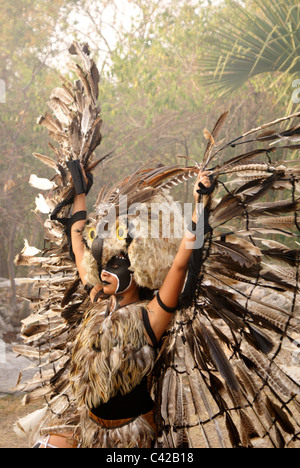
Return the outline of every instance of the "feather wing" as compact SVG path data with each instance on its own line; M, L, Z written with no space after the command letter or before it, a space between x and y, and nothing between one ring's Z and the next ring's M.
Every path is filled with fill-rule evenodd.
M22 322L22 334L23 344L14 347L16 353L36 359L37 374L29 381L25 382L21 379L16 388L25 394L24 404L42 398L46 405L36 418L34 414L30 419L34 424L22 420L18 422L18 427L25 432L29 430L32 442L42 434L50 430L59 433L64 430L71 432L79 425L78 407L70 387L69 373L72 350L78 328L88 304L87 295L78 279L78 275L75 264L70 260L67 241L63 225L48 219L44 221L38 217L44 229L45 249L41 252L29 247L27 241L23 250L15 259L16 264L34 267L31 281L34 293L32 299L32 314ZM48 191L43 199L48 211L67 197L72 191L72 186L69 180L66 163L71 159L79 159L87 170L92 171L101 162L109 158L109 154L94 162L94 152L101 142L101 124L100 107L97 101L98 96L99 74L87 48L74 43L72 50L79 64L73 64L71 68L78 74L74 85L62 77L62 87L53 89L48 105L55 115L47 113L37 121L49 131L49 136L60 144L55 146L50 144L54 157L34 153L36 158L56 172L52 181L38 180L39 188L47 186ZM69 208L65 208L63 214L67 216ZM33 175L29 181L37 183Z
M178 447L181 439L170 438L170 434L184 433L190 447L300 447L300 416L299 412L300 382L298 351L300 325L299 290L299 262L300 254L297 241L300 229L298 220L299 204L298 194L299 176L297 165L287 165L280 161L280 151L295 150L295 145L276 146L279 140L286 143L299 133L297 124L287 129L272 128L300 117L297 113L254 129L233 140L213 154L213 133L207 133L209 141L204 160L206 170L215 158L219 165L211 169L219 182L209 204L209 223L212 229L206 236L202 252L193 306L187 309L183 303L165 337L163 350L156 367L154 390L157 394L164 385L165 372L172 368L172 386L177 389L172 398L172 411L182 415L179 406L180 381L186 383L185 419L175 420L168 417L168 398L158 401L159 447ZM251 144L252 148L220 163L221 155L226 149ZM270 147L253 149L254 142L276 142Z

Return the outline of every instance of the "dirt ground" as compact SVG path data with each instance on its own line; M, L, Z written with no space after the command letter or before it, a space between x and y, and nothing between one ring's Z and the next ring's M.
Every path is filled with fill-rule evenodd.
M25 438L18 437L14 431L14 424L18 418L26 415L40 408L42 404L34 403L36 404L27 405L26 407L22 406L22 396L9 396L0 398L0 448L30 448L28 442Z

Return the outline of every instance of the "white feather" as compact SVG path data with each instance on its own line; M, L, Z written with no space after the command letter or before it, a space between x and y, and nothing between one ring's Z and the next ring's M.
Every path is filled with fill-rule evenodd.
M86 135L90 129L90 124L91 124L89 106L87 105L86 104L83 114L81 127L83 135Z
M23 256L26 256L31 257L36 255L42 251L34 247L29 246L28 240L26 239L24 239L24 247L21 253L22 253Z
M45 407L30 414L29 414L21 419L17 419L19 420L14 424L14 432L20 436L29 435L29 434L41 421L45 415L47 411L47 406L45 406Z
M44 178L40 178L38 177L34 174L33 174L30 176L29 183L31 186L40 190L51 190L57 187L57 185L53 182L52 182L48 179Z
M49 214L50 213L50 209L43 195L39 193L38 197L35 198L36 207L36 211L38 211L45 214Z

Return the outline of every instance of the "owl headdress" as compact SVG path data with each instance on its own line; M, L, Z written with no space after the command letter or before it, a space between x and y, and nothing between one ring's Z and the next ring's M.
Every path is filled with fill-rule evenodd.
M99 281L99 270L107 264L112 257L123 254L129 258L134 279L137 285L144 288L155 290L160 288L172 264L182 238L184 227L183 213L180 204L175 202L168 192L169 185L168 178L174 183L178 176L182 176L182 168L176 168L156 167L158 168L144 170L140 169L133 174L116 185L113 189L101 191L96 207L96 211L87 220L83 233L86 248L85 259L85 266L88 273L86 280L91 285ZM186 171L190 175L195 171Z

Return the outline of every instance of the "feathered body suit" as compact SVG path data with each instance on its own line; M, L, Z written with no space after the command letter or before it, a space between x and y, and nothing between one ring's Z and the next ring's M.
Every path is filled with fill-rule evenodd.
M81 411L79 439L84 447L104 448L133 447L143 446L150 448L155 436L154 431L143 418L137 417L115 429L107 429L98 425L91 419L89 412L92 408L97 407L102 403L106 403L118 394L125 395L130 393L153 370L156 355L154 349L148 345L146 334L142 319L142 307L146 307L146 303L141 302L129 305L113 312L106 317L106 304L95 304L89 308L79 328L79 332L75 342L70 373L70 379L73 391Z
M45 248L40 254L27 245L17 258L15 263L33 266L34 281L39 293L33 300L33 313L23 321L22 332L23 343L14 347L16 352L36 360L37 372L33 379L18 386L25 394L24 403L43 398L44 408L16 424L21 431L30 432L33 440L42 434L72 432L85 447L135 447L139 442L127 434L142 434L142 445L148 446L153 434L148 427L135 426L113 434L101 430L86 416L90 406L112 397L118 389L126 393L151 372L158 435L155 444L162 448L195 447L300 447L299 353L299 252L297 239L299 235L299 166L293 161L281 161L291 151L299 151L299 114L283 118L254 129L227 144L217 146L217 139L227 117L226 113L221 116L212 132L204 132L209 142L202 162L189 167L177 165L140 168L111 188L102 187L93 213L88 218L83 234L86 250L87 281L91 286L99 281L98 270L91 256L93 233L104 219L99 205L106 202L117 212L117 236L108 236L103 245L106 261L121 252L127 252L137 284L153 291L159 288L174 258L180 240L174 234L165 239L160 231L155 239L138 236L129 244L126 230L137 222L136 213L129 209L136 203L143 203L146 208L139 221L143 229L148 223L147 207L154 201L159 204L171 201L169 189L198 174L199 169L210 169L218 184L214 193L205 199L208 228L202 246L192 257L182 302L163 339L162 345L156 359L147 343L138 305L132 305L105 317L107 298L92 306L80 281L74 264L70 257L64 227L59 220L39 218L44 230ZM65 162L78 158L87 171L93 171L101 161L93 162L94 151L101 141L98 96L99 74L87 48L74 43L70 51L77 56L79 62L70 66L79 75L75 85L67 81L52 93L50 104L55 116L48 114L40 119L58 145L52 146L56 159L41 155L34 155L56 171L56 176L50 181L52 190L38 200L45 202L50 215L56 205L62 203L61 218L70 216L71 206L63 203L75 194ZM127 197L127 213L122 212L120 194ZM221 156L235 151L244 149L220 163ZM176 209L172 219L180 221L181 211ZM124 226L124 213L128 219Z

